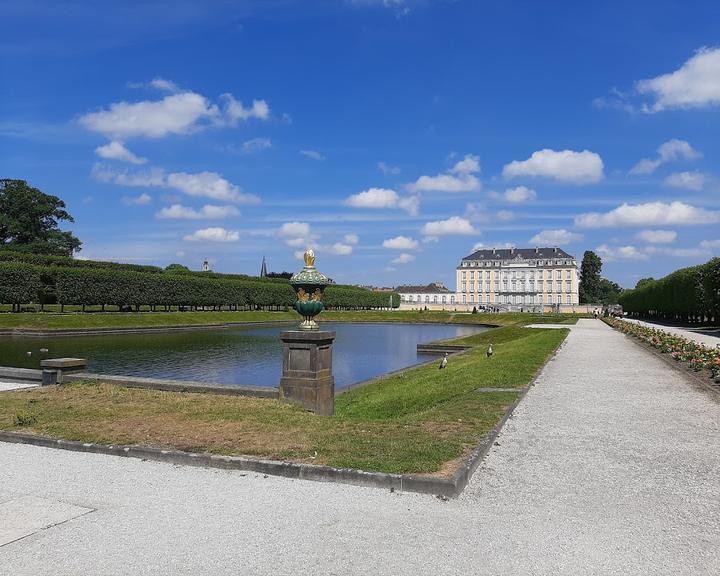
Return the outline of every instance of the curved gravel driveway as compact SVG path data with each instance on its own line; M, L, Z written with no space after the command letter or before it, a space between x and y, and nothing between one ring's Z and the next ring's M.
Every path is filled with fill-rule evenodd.
M402 575L606 575L717 575L720 571L720 406L716 400L686 384L683 376L598 320L580 320L506 425L495 446L461 497L448 503L429 496L260 476L241 472L190 468L137 460L0 443L0 539L4 528L11 542L0 546L0 574L23 575L146 574L159 575L318 575L335 574Z

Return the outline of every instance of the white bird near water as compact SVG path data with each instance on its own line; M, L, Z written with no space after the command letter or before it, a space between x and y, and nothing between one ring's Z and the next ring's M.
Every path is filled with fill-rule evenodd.
M490 343L486 352L486 356L489 358L491 358L493 356L493 352L492 343Z
M445 353L445 354L439 366L439 368L440 370L446 368L448 361L448 353Z

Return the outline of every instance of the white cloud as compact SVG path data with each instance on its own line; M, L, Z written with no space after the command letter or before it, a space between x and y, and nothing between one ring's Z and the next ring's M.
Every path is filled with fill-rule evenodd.
M411 254L405 253L401 253L398 257L390 261L391 264L406 264L411 262L415 260L415 256Z
M247 141L243 142L242 147L242 153L247 154L264 150L268 149L272 147L272 142L270 138L254 138Z
M149 205L152 201L152 197L146 193L143 193L136 197L123 197L122 201L127 205Z
M357 234L346 234L344 237L344 242L347 244L354 245L358 244L359 240L359 238Z
M429 236L456 235L466 235L477 234L477 231L467 219L458 216L454 216L445 220L429 222L424 225L422 229L422 234Z
M269 106L263 101L255 101L250 109L245 108L229 94L221 96L224 106L223 110L202 95L189 91L167 95L160 100L152 101L147 100L133 103L121 102L111 104L109 108L83 115L79 119L79 123L88 130L101 133L113 139L122 140L139 137L160 138L174 134L186 134L195 132L209 126L236 125L238 121L252 118L269 119ZM173 84L161 79L155 79L161 83Z
M297 248L302 247L306 248L311 247L316 248L316 241L320 236L313 234L309 223L294 221L282 224L277 234L288 246Z
M456 174L468 174L479 173L481 169L478 155L467 154L464 158L456 163L450 170L451 173Z
M704 240L700 242L700 246L705 249L720 249L720 239L716 239L718 240Z
M447 174L440 174L435 176L421 176L413 183L407 185L407 188L412 191L421 192L433 191L454 193L480 191L482 186L478 178L470 174L465 174L458 176Z
M678 173L674 173L666 177L662 183L667 186L698 191L703 189L705 178L703 174L698 172L680 172Z
M326 159L324 155L319 152L315 150L300 150L299 153L304 156L311 159L318 161L322 161Z
M678 69L673 72L661 75L654 78L639 81L636 86L639 93L653 96L655 100L652 104L643 106L645 112L658 112L666 109L698 107L720 104L720 48L704 48L700 49Z
M161 78L155 78L148 84L153 88L163 91L172 92L177 92L181 89L172 81Z
M253 105L249 108L245 108L241 102L236 100L231 94L227 93L221 96L221 100L223 104L223 110L225 118L228 124L232 126L236 125L241 120L247 120L252 118L262 120L267 120L270 116L270 109L267 103L263 100L253 100Z
M411 238L404 236L397 236L397 237L389 239L384 240L382 246L387 249L410 250L418 248L418 242Z
M324 250L332 254L339 255L348 255L352 254L353 248L351 245L346 244L338 242L331 245Z
M648 259L647 254L641 253L638 249L631 245L616 247L611 247L606 244L603 244L594 249L602 259L606 261L611 261L621 259L629 259L644 260Z
M439 242L439 237L435 236L426 236L422 239L422 243L426 244Z
M180 204L175 204L163 208L157 212L156 217L160 219L222 219L240 215L240 211L235 206L225 206L205 205L199 210L184 206Z
M192 234L184 237L183 239L187 241L198 241L221 242L234 242L239 240L240 236L239 231L233 231L220 227L212 227L204 229L198 230Z
M575 218L575 225L585 228L596 228L615 227L692 225L716 223L720 222L720 212L707 210L677 201L672 203L654 202L634 205L625 203L618 207L606 213L588 213L580 215Z
M657 255L678 258L691 258L706 257L711 254L703 247L699 248L674 248L653 246L649 246L644 249L644 253L651 255Z
M379 171L386 175L395 175L400 174L401 170L398 166L393 166L381 161L377 165Z
M167 177L167 186L178 190L188 195L247 204L256 204L261 201L257 196L242 192L240 188L216 173L206 171L198 173L170 173Z
M642 241L653 244L665 244L674 242L677 238L677 232L668 230L644 230L637 233L636 238Z
M564 183L583 184L590 184L599 182L604 177L603 170L603 162L600 156L593 152L586 150L579 152L568 150L556 151L549 149L544 149L533 153L529 159L522 161L514 161L504 166L503 173L504 178L527 177L548 177Z
M111 142L95 149L96 155L102 158L127 162L135 164L143 164L147 162L147 158L138 157L124 146L122 142L116 141L111 141Z
M535 190L524 186L518 186L518 187L506 189L504 193L492 192L489 194L494 199L517 204L535 200L537 197Z
M162 168L154 168L138 172L118 171L101 164L97 164L93 167L92 176L99 181L112 183L123 186L136 187L148 187L171 188L178 190L190 196L208 198L245 204L256 204L261 201L257 196L242 192L240 188L214 172L186 173L182 172L166 174Z
M571 232L565 229L555 229L553 230L544 230L537 234L529 240L530 244L538 246L562 246L583 240L583 235Z
M137 137L159 138L172 134L185 134L197 130L201 121L218 117L218 109L204 97L195 93L187 92L185 93L169 95L158 101L143 101L135 103L122 102L111 104L109 109L86 114L80 117L79 121L86 129L104 134L112 138L123 139Z
M404 198L400 197L398 193L391 189L379 188L371 188L362 192L352 195L345 200L344 204L351 207L358 208L380 209L387 208L400 208L412 215L416 215L419 209L419 199L413 196Z
M127 85L129 88L140 89L138 88L153 89L168 92L179 92L181 91L177 84L169 80L157 77L148 82L128 82Z
M162 187L166 186L165 175L164 170L160 168L153 168L135 172L121 171L115 170L104 164L98 163L93 166L91 174L93 178L101 182L112 183L123 186L134 187Z
M413 183L407 184L406 188L412 191L419 192L428 192L432 191L453 193L470 192L481 190L482 184L474 174L480 172L480 165L478 157L468 153L464 158L456 163L447 173L430 176L425 175L421 176Z
M677 159L694 160L702 157L702 153L694 149L687 141L676 139L671 139L660 146L657 151L659 156L655 159L642 159L630 170L630 174L649 174L654 172L660 165Z
M514 214L512 211L506 210L501 210L496 213L496 217L498 220L506 222L511 220L514 218Z
M474 244L472 248L472 252L483 249L494 249L492 248L505 249L513 248L516 246L512 243L508 242L498 244L496 243L491 245L487 245L483 242L479 242Z

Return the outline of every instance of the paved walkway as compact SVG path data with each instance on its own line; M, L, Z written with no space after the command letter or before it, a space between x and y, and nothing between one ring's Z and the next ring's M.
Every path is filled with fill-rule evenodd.
M510 419L490 454L460 498L445 503L431 496L277 478L229 471L189 468L136 460L0 443L0 536L12 541L0 547L0 573L14 575L226 575L405 575L717 575L720 571L720 403L684 382L682 375L600 321L581 320Z
M9 391L27 388L31 388L38 387L38 384L13 382L0 381L0 392L5 391Z
M670 326L633 319L626 318L625 321L632 322L646 327L659 329L667 332L681 336L712 348L720 345L720 330L714 329L707 331L700 328L696 328L688 329Z

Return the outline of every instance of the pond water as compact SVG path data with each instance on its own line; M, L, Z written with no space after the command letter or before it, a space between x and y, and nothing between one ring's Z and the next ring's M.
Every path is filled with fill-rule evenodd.
M12 337L0 339L0 366L38 368L42 358L77 357L88 358L90 372L110 374L197 381L221 384L239 384L259 386L278 386L282 370L282 344L279 339L280 332L294 328L290 325L268 327L216 329L198 331L39 338ZM322 329L335 331L337 335L333 351L333 371L337 389L432 359L430 355L417 354L416 344L474 334L490 328L482 326L465 326L420 324L334 323L322 323ZM49 353L41 353L40 348L47 348Z

